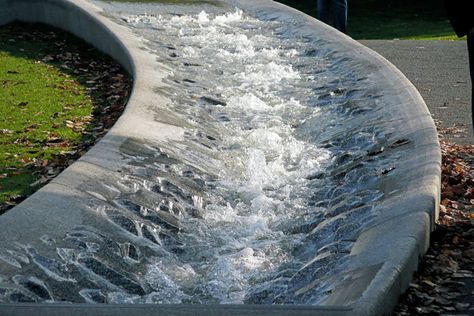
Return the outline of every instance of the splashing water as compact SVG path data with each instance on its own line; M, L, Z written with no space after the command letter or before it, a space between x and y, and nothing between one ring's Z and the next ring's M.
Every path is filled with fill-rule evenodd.
M147 48L172 72L165 80L166 88L158 91L171 101L165 107L186 123L183 141L147 144L132 140L122 146L123 154L132 160L116 183L89 184L89 190L105 202L97 210L120 234L120 239L90 226L80 226L60 242L51 242L59 257L54 260L26 247L15 249L17 254L0 257L4 261L17 266L35 265L48 273L47 281L32 277L14 277L15 288L0 288L2 301L52 301L173 304L186 303L262 303L318 304L332 288L322 279L336 274L345 265L355 234L372 219L372 204L382 196L380 192L360 186L374 172L348 166L342 173L341 167L376 144L384 135L375 130L363 130L338 141L329 146L323 141L337 124L358 113L347 109L347 102L357 103L361 113L373 100L359 88L365 83L360 72L344 69L344 60L317 46L320 42L284 34L290 26L278 21L262 21L237 9L226 12L227 8L185 13L186 7L180 7L178 15L174 6L156 5L153 14L139 13L140 7L123 5L118 10L112 6L107 14L143 38ZM162 105L156 105L156 120L162 120ZM72 289L64 294L65 283Z

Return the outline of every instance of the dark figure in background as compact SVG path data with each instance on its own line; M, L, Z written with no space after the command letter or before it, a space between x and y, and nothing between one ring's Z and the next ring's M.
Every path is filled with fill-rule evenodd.
M332 26L344 33L346 33L347 23L348 8L347 4L347 0L317 0L317 18L323 22Z
M474 12L471 5L472 5L471 0L445 0L445 5L449 18L454 30L459 37L467 35L467 43L468 49L470 70L472 95L472 103L471 112L473 124L474 129L474 85L474 62Z

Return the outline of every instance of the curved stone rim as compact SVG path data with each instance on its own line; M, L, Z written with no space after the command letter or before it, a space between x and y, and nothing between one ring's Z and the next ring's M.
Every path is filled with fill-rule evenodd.
M78 315L86 312L101 315L140 314L144 315L160 312L179 315L219 315L225 313L231 315L307 315L376 315L389 314L411 279L412 272L416 270L419 258L429 247L429 235L433 227L439 205L441 156L434 123L420 94L399 70L381 56L339 32L300 12L270 0L247 1L241 0L226 0L226 2L267 18L298 20L306 25L302 32L317 32L330 46L361 62L373 66L373 77L379 79L379 86L390 92L391 101L386 111L386 127L399 131L399 136L411 140L410 151L405 158L405 165L382 184L388 188L395 188L400 191L384 200L378 208L378 219L358 237L351 253L352 259L346 272L344 286L335 290L321 306L263 306L241 305L230 306L216 305L190 306L144 306L136 305L100 306L84 304L63 305L13 304L0 305L0 310L4 315L62 314L67 307L69 315ZM47 23L73 33L110 55L124 66L134 77L134 87L124 114L106 136L84 156L49 184L9 212L0 218L0 239L10 242L20 242L22 237L14 236L15 229L29 229L38 236L49 229L39 222L43 216L55 217L49 223L64 231L70 228L68 221L80 223L88 213L79 211L75 214L65 214L67 210L74 208L83 209L80 201L91 197L76 188L82 181L120 170L121 162L117 157L118 149L125 139L130 137L153 140L157 138L175 139L181 132L180 128L161 123L147 123L149 100L156 99L152 88L167 72L166 66L152 67L146 62L154 58L142 48L143 44L128 30L112 22L101 14L100 9L83 0L0 0L0 6L7 9L0 11L0 25L16 20ZM160 136L150 131L160 129ZM38 208L46 211L35 213Z
M399 131L401 136L411 140L413 145L405 159L403 168L393 177L400 192L393 197L384 200L378 209L379 215L375 223L361 233L351 252L352 257L350 265L353 271L348 272L348 280L340 291L336 291L324 304L341 305L349 298L353 298L353 292L361 294L349 305L353 308L352 315L380 315L391 314L400 294L406 290L412 277L413 272L417 270L419 260L429 247L429 237L438 216L440 193L441 171L441 155L436 128L424 100L411 82L392 64L379 54L343 34L305 14L274 1L260 0L249 4L243 0L231 0L235 5L248 7L264 16L292 20L299 19L305 22L309 28L313 27L321 31L317 34L336 49L357 60L375 65L374 74L380 81L382 88L388 91L395 91L391 108L387 110L387 121L391 118L400 118L395 122L388 122L387 127Z

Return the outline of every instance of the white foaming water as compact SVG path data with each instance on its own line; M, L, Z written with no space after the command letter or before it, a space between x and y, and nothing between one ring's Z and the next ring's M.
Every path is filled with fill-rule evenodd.
M295 80L300 79L300 75L292 69L291 65L281 65L272 61L265 64L249 65L245 67L245 71L237 75L241 81L241 88L245 89L249 89L253 87L263 87L267 91L271 89L274 85L279 84L284 80Z
M267 111L271 110L271 106L270 106L258 97L251 93L247 93L241 96L229 96L227 105L241 110L247 110L259 112L262 111Z
M96 213L91 219L54 238L45 235L40 238L41 247L14 245L0 252L2 262L18 271L14 276L0 276L0 303L61 301L97 303L198 304L230 303L267 304L320 304L335 288L340 287L354 240L376 215L376 204L384 195L375 188L380 172L392 164L394 158L369 155L388 144L386 130L364 119L379 120L377 111L383 102L374 91L365 88L373 83L366 71L342 54L325 49L325 42L305 30L298 32L301 23L290 21L262 21L226 7L198 4L184 5L107 3L114 9L106 15L129 27L143 39L144 48L156 55L157 64L149 64L155 69L165 68L167 75L154 91L160 97L146 101L159 123L178 125L183 131L181 139L156 141L125 139L119 151L128 161L115 178L99 179L82 183L77 189L91 195L90 207Z
M298 100L298 95L282 95L280 91L289 90L307 78L293 68L290 60L299 53L294 49L283 49L268 32L262 32L262 22L244 15L239 9L232 13L214 16L202 11L198 15L166 16L131 16L124 18L129 24L145 31L145 38L175 46L176 76L186 76L210 88L209 93L223 103L202 105L211 115L226 114L230 120L219 121L217 117L214 123L224 136L220 147L228 149L215 152L228 167L220 172L217 190L209 193L210 197L203 209L202 220L181 218L185 230L179 236L187 256L173 255L166 264L161 257L162 266L172 266L181 271L186 266L184 279L193 284L184 284L175 271L153 267L145 277L167 285L168 291L176 291L170 302L178 300L195 302L243 303L250 287L259 279L275 273L275 269L292 258L291 250L302 236L288 235L276 228L305 207L305 195L308 191L306 177L320 168L331 159L330 153L314 145L295 138L292 124L301 120L308 115L317 115L317 110L303 105ZM201 65L196 71L191 67L183 68L179 65L183 63ZM161 29L162 33L148 33L147 29ZM200 93L191 87L189 91L190 95ZM166 295L162 302L167 302Z

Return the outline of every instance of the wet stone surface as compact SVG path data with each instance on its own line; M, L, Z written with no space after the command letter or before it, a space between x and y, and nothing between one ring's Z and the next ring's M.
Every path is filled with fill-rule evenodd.
M156 89L156 93L169 99L168 105L156 104L156 121L177 124L182 121L183 135L181 141L153 143L132 139L125 140L120 150L127 164L113 179L99 179L83 184L79 189L90 194L94 201L91 205L98 223L79 226L65 236L42 239L42 251L26 245L5 246L0 253L0 262L19 272L14 276L0 276L0 302L44 302L55 301L105 303L192 303L319 304L339 283L338 273L346 267L352 245L360 232L372 222L375 216L375 205L385 197L379 186L380 181L395 172L400 154L409 144L409 140L395 139L379 125L383 96L369 89L372 83L364 67L342 55L325 49L325 42L314 36L301 36L296 31L300 25L272 20L260 20L234 8L226 7L107 4L101 3L109 16L146 40L146 48L173 71L165 80L165 87Z

